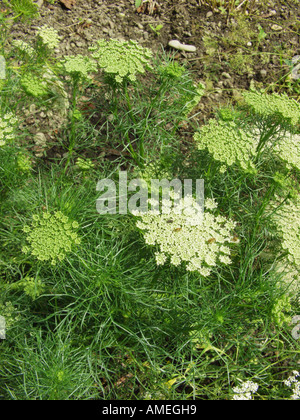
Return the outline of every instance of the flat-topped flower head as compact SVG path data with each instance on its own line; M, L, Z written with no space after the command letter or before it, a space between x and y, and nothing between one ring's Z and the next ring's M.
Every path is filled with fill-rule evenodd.
M217 205L214 200L208 199L205 204L206 211L203 211L194 198L188 196L180 200L178 204L173 208L166 206L161 213L156 210L151 210L145 213L139 212L133 213L138 216L137 227L142 231L146 244L157 247L156 258L157 265L163 265L168 259L172 265L177 266L184 263L188 271L196 271L205 276L209 276L213 267L222 264L231 264L229 243L234 242L231 231L235 228L235 223L220 215L216 216L212 213Z
M60 37L57 30L53 28L46 25L43 26L37 30L37 35L41 40L44 45L51 49L57 48L60 42Z
M47 86L47 82L40 77L34 74L29 72L29 73L24 74L22 78L21 79L21 85L27 94L32 96L37 97L45 96L49 94L49 90Z
M18 322L21 318L16 307L14 307L13 303L10 301L6 301L8 302L2 303L0 301L0 313L1 317L4 317L5 321L5 325L6 329L11 327L14 323ZM1 331L2 323L1 325L0 323L0 333Z
M285 385L292 389L293 392L291 396L291 400L300 400L300 383L298 379L297 379L300 375L300 374L298 371L294 370L292 373L292 375L286 380L284 382Z
M235 394L232 399L233 400L251 400L253 399L252 394L253 394L257 391L259 387L258 384L251 381L247 381L242 383L239 387L235 387L234 386L233 391Z
M15 128L18 121L16 117L15 118L11 112L9 112L0 117L0 147L5 145L13 140L15 136L14 133Z
M291 263L295 265L298 270L300 269L300 196L299 194L296 200L287 202L279 208L273 216L273 220L275 223L282 240L281 244L282 248L288 252L288 259Z
M23 290L26 295L31 297L32 301L38 298L39 296L43 294L46 288L44 284L40 278L34 278L27 276L22 279L10 285L10 288L16 290Z
M207 149L213 155L214 159L228 166L231 166L236 163L244 170L248 172L255 172L255 167L251 159L255 154L257 143L257 139L249 133L240 128L232 121L226 121L211 119L208 124L202 127L199 132L195 133L194 138L197 143L198 149L201 150Z
M75 56L67 56L62 60L62 64L66 72L72 75L77 75L83 78L88 78L91 72L92 73L97 71L97 66L96 62L89 57L79 54Z
M129 79L131 81L135 81L137 74L145 73L145 69L151 69L150 60L152 57L152 51L139 45L137 42L132 40L128 41L121 41L114 39L107 41L103 39L102 40L98 40L96 46L89 48L93 52L92 56L96 59L100 67L108 74L114 77L115 81L118 83L122 83L125 78Z
M74 246L80 244L80 239L78 236L77 231L79 224L75 221L72 222L69 218L59 211L58 211L53 214L45 212L41 215L33 215L31 225L26 225L23 229L27 236L26 237L27 245L23 247L22 251L35 257L40 261L50 262L54 266L58 261L62 261L66 257L67 253L71 252Z
M247 91L242 94L246 103L254 112L264 117L274 116L278 116L286 120L293 126L299 123L300 119L300 104L295 100L291 98L290 99L286 93L279 95L281 94L276 93L268 94L254 90L252 91Z
M293 168L300 171L300 134L293 134L288 132L283 135L276 144L274 148L274 152L278 155L278 157L286 163L289 169Z

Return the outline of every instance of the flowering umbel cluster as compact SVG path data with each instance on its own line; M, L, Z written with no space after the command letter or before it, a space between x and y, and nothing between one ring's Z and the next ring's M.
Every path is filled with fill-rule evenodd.
M257 392L258 388L259 388L258 384L255 383L251 381L247 381L242 383L240 387L235 387L234 386L233 391L235 394L232 399L233 400L252 400L252 394L256 392Z
M93 169L95 165L93 163L91 159L86 159L78 158L76 163L76 167L82 171L84 171L82 172L88 171Z
M300 195L298 195L297 199L294 201L287 202L281 206L273 216L273 219L276 225L282 239L281 245L283 249L288 252L288 259L291 263L295 265L298 270L300 270Z
M5 324L6 328L10 328L14 323L20 320L20 315L17 314L17 308L13 306L12 302L8 301L4 303L1 303L0 301L0 315L5 318Z
M151 69L149 62L152 57L152 51L139 45L137 42L132 40L128 41L121 41L114 39L107 41L102 39L97 41L97 45L90 48L90 50L94 52L92 55L98 62L100 68L103 68L106 73L114 77L117 83L122 83L125 77L132 81L136 81L136 74L141 73L145 73L145 69Z
M286 163L289 169L293 168L300 171L300 135L294 134L287 132L280 139L276 144L274 150L278 157Z
M73 75L77 75L83 78L87 78L88 77L90 73L98 71L97 70L97 65L95 61L94 61L90 58L89 57L79 54L75 56L66 56L62 61L63 66L65 71L70 74Z
M34 74L29 72L29 73L24 74L21 80L21 85L27 94L36 97L44 96L49 94L49 92L46 81L44 80L40 77Z
M27 225L22 230L27 234L26 239L28 244L22 248L22 251L35 257L40 261L47 261L54 265L59 261L62 261L72 249L74 245L80 245L80 238L78 237L77 230L79 226L76 221L71 221L62 212L58 211L53 214L45 212L41 215L33 215L31 226Z
M254 112L264 117L275 116L279 116L288 121L294 126L300 121L300 105L297 101L293 99L288 97L285 93L281 95L277 93L269 94L264 93L257 91L250 91L243 92L243 96L246 103Z
M28 55L28 56L33 57L35 53L35 51L33 47L32 47L26 42L22 40L15 40L11 43L22 52Z
M197 271L203 276L209 276L213 267L221 263L226 264L231 264L229 244L235 242L231 232L236 223L220 215L215 216L212 211L217 207L217 203L212 199L207 199L205 202L206 211L203 212L200 206L193 197L187 196L179 201L176 206L170 206L170 201L162 202L163 209L161 213L155 209L145 213L139 212L133 213L140 218L137 222L137 227L142 230L146 244L156 246L158 250L155 255L157 264L162 266L169 258L171 264L175 266L185 263L187 271ZM150 200L152 205L158 204Z
M255 154L257 143L257 139L249 133L240 128L232 121L225 121L213 119L210 119L207 125L203 126L200 130L194 134L194 138L197 143L197 146L199 150L207 149L213 155L214 159L228 166L232 166L234 163L238 164L243 169L248 172L255 172L255 167L250 158Z
M21 152L19 153L18 153L16 161L17 161L17 166L18 170L22 173L30 173L30 172L32 169L32 164L31 160L29 156Z
M43 294L45 290L45 286L40 278L35 278L37 279L27 276L26 277L16 282L9 285L10 288L14 290L23 290L25 294L25 295L29 296L33 300L37 299L39 296Z
M58 31L53 28L49 27L45 25L40 28L39 28L37 32L37 36L41 39L42 43L49 48L52 49L56 48L59 45L60 41L60 36L58 35Z
M10 142L14 139L14 135L13 133L18 120L11 112L9 112L0 117L0 147L4 146L8 143L6 142Z
M300 398L300 383L296 378L300 376L300 373L297 371L292 371L293 375L291 375L288 379L284 381L284 384L289 387L293 390L293 393L291 397L291 400L299 400Z

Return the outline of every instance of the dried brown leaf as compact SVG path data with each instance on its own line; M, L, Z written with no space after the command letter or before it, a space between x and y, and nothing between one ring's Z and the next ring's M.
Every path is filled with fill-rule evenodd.
M74 7L76 3L76 0L60 0L60 3L64 5L67 9L71 10L73 6Z

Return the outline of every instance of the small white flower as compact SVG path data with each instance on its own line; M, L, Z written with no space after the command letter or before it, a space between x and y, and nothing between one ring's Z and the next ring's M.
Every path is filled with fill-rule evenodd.
M241 382L241 386L232 388L233 392L237 395L233 396L232 400L251 400L253 399L252 394L256 392L257 392L258 388L259 388L258 384L251 381Z
M13 115L11 112L9 112L0 117L0 146L4 146L8 142L14 139L13 131L18 120Z
M291 388L293 392L291 396L291 400L299 400L300 398L300 383L296 378L300 376L300 373L297 371L293 371L293 376L291 376L286 380L284 382L285 385Z
M216 208L217 208L217 204L215 200L210 198L207 198L205 201L205 208L208 209L212 210Z
M166 262L167 258L165 254L163 253L156 253L155 256L156 254L156 259L157 265L162 265Z
M231 264L232 261L231 260L228 256L222 255L220 255L219 258L220 262L227 265Z

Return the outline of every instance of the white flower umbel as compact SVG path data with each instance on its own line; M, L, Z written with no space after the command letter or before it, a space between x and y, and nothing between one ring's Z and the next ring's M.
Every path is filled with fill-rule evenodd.
M275 146L274 150L278 155L280 159L287 163L288 168L292 168L296 169L300 172L300 135L290 133L286 133L285 135L281 137L277 144Z
M6 143L12 141L14 138L14 129L16 124L18 120L14 117L12 113L10 112L11 113L6 113L4 116L0 117L0 147L6 145Z
M258 384L255 383L251 381L246 381L241 384L241 386L233 388L233 391L236 395L233 396L232 400L251 400L253 399L252 394L256 392L257 392L258 388L259 388Z
M300 398L300 383L296 378L300 376L300 373L297 371L292 371L293 375L288 378L288 379L284 381L284 384L292 389L293 393L291 396L291 400L299 400Z
M206 199L204 212L194 198L189 196L180 200L177 204L171 208L165 204L161 213L156 209L144 213L137 211L133 214L138 217L137 226L143 233L146 244L158 247L155 254L157 265L163 265L169 259L171 264L175 266L185 263L187 271L197 271L203 276L209 276L213 267L222 264L231 264L230 248L225 245L236 242L231 235L236 223L219 215L215 216L213 213L217 206L214 200L210 199ZM152 199L151 204L155 206L155 204Z
M273 220L282 239L281 246L282 244L282 248L288 252L288 258L289 262L295 265L299 271L300 265L300 194L295 201L289 201L280 207L273 216Z

